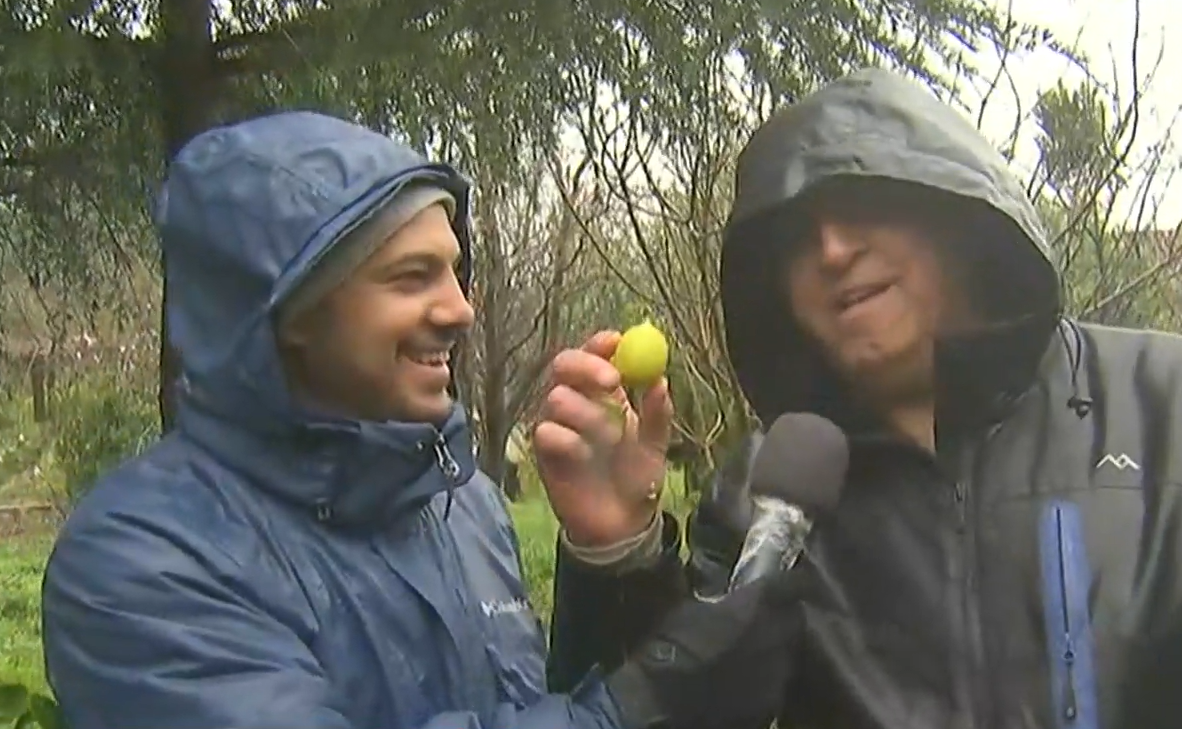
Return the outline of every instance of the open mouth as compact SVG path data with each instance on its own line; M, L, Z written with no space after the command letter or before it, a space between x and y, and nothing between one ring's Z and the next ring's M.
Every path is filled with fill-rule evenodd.
M450 360L450 353L447 349L442 351L426 352L417 352L405 353L403 356L410 361L419 365L428 367L443 368L447 366Z
M839 313L844 313L857 306L871 300L885 292L891 287L890 282L851 287L842 292L838 297L836 302Z

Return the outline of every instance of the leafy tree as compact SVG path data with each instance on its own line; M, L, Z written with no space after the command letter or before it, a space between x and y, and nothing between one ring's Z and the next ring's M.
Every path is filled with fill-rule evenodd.
M1072 87L1062 82L1042 94L1034 110L1039 127L1040 165L1032 184L1049 225L1054 253L1064 279L1069 311L1077 316L1098 322L1131 327L1175 328L1180 323L1176 306L1178 290L1176 281L1182 262L1177 230L1157 230L1155 186L1170 178L1176 169L1168 136L1136 155L1137 111L1144 86L1134 90L1134 97L1125 103L1092 79Z
M394 129L464 165L513 177L522 148L555 139L563 119L581 110L600 88L668 116L667 135L683 132L677 119L691 104L714 103L701 95L700 69L714 69L726 58L738 59L744 81L778 101L859 63L884 60L900 63L937 82L941 67L963 68L963 49L1000 26L993 10L972 0L844 2L808 6L777 0L757 4L726 0L696 6L631 0L577 0L567 3L461 1L443 6L421 0L359 0L214 3L210 0L118 0L96 5L53 0L4 0L0 17L0 81L8 97L0 116L0 197L7 209L37 209L37 200L83 197L94 200L93 242L71 252L84 270L116 242L98 221L117 221L117 229L138 230L138 244L145 249L151 236L143 232L147 200L168 158L194 134L218 122L270 109L309 105L353 117L380 129ZM166 347L161 348L161 410L166 429L171 419L170 389L176 366Z

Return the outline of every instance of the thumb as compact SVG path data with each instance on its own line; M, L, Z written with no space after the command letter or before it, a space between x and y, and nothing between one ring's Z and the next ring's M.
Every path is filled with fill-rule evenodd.
M661 381L645 392L639 405L638 437L641 443L648 447L663 453L667 451L672 432L673 414L673 404L669 393L667 380L662 377Z
M604 359L610 359L614 352L622 336L620 332L612 330L601 330L592 335L581 347L583 350L596 355Z

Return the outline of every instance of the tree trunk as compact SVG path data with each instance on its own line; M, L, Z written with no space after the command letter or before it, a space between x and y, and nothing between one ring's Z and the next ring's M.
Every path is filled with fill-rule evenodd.
M33 401L33 410L34 422L39 423L46 422L49 418L48 393L49 389L48 382L49 365L46 360L46 356L41 352L37 352L33 356L29 370Z
M164 42L158 76L164 149L168 163L190 139L207 128L211 122L217 94L212 32L210 0L160 0ZM167 319L168 297L167 270L162 259L161 266L163 281L160 334L158 399L162 433L169 431L174 423L176 394L175 387L180 374L180 363L176 351L171 347Z
M480 468L503 489L504 485L506 444L510 425L506 422L505 383L504 364L499 362L486 368L482 404L482 444L479 456Z

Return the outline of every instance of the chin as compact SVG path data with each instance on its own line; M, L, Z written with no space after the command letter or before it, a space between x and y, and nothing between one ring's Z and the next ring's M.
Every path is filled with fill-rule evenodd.
M442 423L450 415L453 402L448 393L444 392L438 395L409 398L403 401L398 409L400 415L399 420L410 422Z
M891 368L893 363L900 358L900 352L872 343L868 343L842 352L840 359L842 369L854 377L867 377L876 375L886 369Z
M874 344L866 344L850 348L843 352L841 358L844 368L852 372L859 372L876 369L891 359L891 353L885 349Z
M881 343L843 352L842 363L849 377L873 388L896 389L900 381L910 382L914 380L917 372L928 372L931 368L924 365L926 360L922 357L922 350L915 347L899 346L885 346Z

